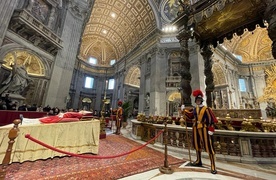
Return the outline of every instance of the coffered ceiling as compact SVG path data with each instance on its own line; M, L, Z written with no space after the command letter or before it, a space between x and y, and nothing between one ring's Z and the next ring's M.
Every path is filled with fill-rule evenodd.
M152 1L150 0L95 0L89 21L87 23L83 35L81 43L79 58L86 61L91 57L97 58L98 62L97 66L109 66L112 59L118 60L132 50L144 38L157 28L160 28L160 18L167 19L166 23L170 23L171 20L175 19L178 8L178 0L172 0ZM221 44L226 38L230 41L224 41L224 45L232 52L243 57L243 62L247 63L273 59L271 55L271 42L267 34L267 30L259 28L254 31L257 23L263 20L264 2L259 0L244 0L232 1L228 0L214 1L195 1L198 3L205 3L206 7L197 8L189 21L190 24L195 23L195 31L201 41L215 42L220 41ZM179 21L175 21L176 24L181 23L181 16Z
M157 25L155 18L154 13L150 5L147 0L95 0L92 12L89 20L86 25L82 39L80 50L79 58L83 60L87 60L91 56L97 59L99 66L109 66L110 60L118 60L130 51L145 37L151 32L156 29Z

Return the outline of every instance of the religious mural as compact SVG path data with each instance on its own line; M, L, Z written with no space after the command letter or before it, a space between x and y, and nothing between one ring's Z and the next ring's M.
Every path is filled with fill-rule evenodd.
M178 0L164 0L161 5L161 13L163 18L168 22L170 22L176 18L177 16L179 5Z
M45 1L43 0L36 0L38 1L34 1L33 4L32 13L33 15L44 23L48 20L47 19L49 12L49 7Z

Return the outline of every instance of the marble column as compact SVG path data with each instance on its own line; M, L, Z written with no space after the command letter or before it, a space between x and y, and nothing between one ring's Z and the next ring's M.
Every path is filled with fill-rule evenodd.
M166 85L165 83L161 83L159 82L164 82L166 81L167 73L163 73L167 71L167 54L164 49L164 48L157 47L156 51L154 50L151 54L151 61L150 88L150 109L149 113L155 115L160 115L165 116L166 114Z
M214 79L212 69L213 62L212 61L212 57L213 53L211 49L209 44L205 44L202 49L201 54L203 56L204 62L204 73L206 77L205 81L206 89L205 88L206 94L206 100L207 106L212 107L212 104L213 100L212 100L214 88Z
M16 8L17 2L17 0L1 0L0 3L0 46L2 45L6 32L8 28L9 23L15 8Z
M138 111L139 113L144 111L145 105L145 93L146 95L145 89L146 81L145 77L146 71L146 57L144 56L142 56L140 60L140 65L141 69L140 67L141 72L140 73L140 81L139 98L139 104Z
M268 23L269 25L267 31L268 29L268 35L272 41L272 54L275 59L276 59L276 13L275 8L276 10L276 1L274 0L266 0L267 6L265 13L265 17L264 18Z
M191 31L185 27L179 32L179 33L177 37L180 43L180 56L181 68L180 72L181 76L180 90L181 96L181 104L183 104L186 106L191 106L191 99L192 89L190 84L192 77L190 71L189 51L189 49L188 42L191 36Z

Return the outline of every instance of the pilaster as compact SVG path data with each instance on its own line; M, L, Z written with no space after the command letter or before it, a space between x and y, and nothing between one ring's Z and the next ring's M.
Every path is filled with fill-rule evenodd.
M68 8L64 21L64 24L62 32L61 38L63 42L63 49L58 51L55 61L55 65L52 73L51 80L48 91L46 99L46 104L49 104L50 106L65 107L66 102L65 99L68 96L75 63L79 44L83 29L84 22L87 15L87 11L91 8L87 3L83 2L76 3L74 0L70 0L68 6L62 8Z
M190 61L190 72L192 77L191 82L191 84L192 90L199 89L204 93L205 88L205 84L204 79L205 81L204 68L204 61L202 56L200 53L200 49L199 45L195 42L191 41L189 44L189 49L190 53L189 57ZM194 101L194 99L192 99L192 104ZM205 104L205 101L204 102Z
M0 35L0 48L2 44L6 33L8 28L9 23L15 8L17 4L17 0L1 0L0 3Z
M166 88L165 84L167 75L167 61L165 49L158 47L157 46L156 52L152 54L151 63L150 90L150 109L149 113L151 114L162 115L166 116Z

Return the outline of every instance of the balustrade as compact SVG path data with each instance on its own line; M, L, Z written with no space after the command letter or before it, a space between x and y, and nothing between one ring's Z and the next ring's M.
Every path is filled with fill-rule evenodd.
M216 130L214 136L214 145L217 156L218 159L222 159L226 160L242 162L259 163L276 163L276 132L250 132L238 131L220 130ZM186 127L182 127L179 125L167 124L168 131L168 135L167 140L169 149L180 151L188 150L189 146L191 143L192 131L191 127L187 127L188 135L188 139L186 136ZM155 124L133 120L132 121L132 134L133 138L138 139L142 139L143 141L147 141L154 137L159 131L164 128L164 124ZM162 136L162 138L157 138L154 143L155 144L162 148L164 146L163 142L165 142L165 136ZM192 151L194 147L190 147Z

